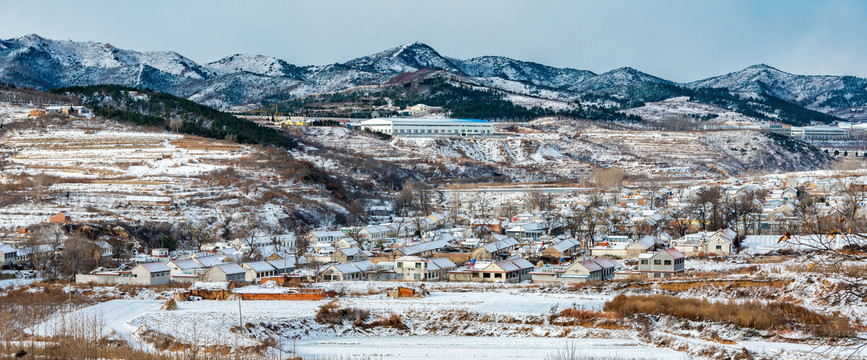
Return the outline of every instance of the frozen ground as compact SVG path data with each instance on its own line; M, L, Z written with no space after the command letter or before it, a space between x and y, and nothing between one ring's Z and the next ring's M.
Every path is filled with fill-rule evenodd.
M87 324L91 326L101 326L103 335L108 337L126 340L135 347L142 347L142 345L133 334L135 328L130 325L130 321L150 312L158 311L163 302L159 300L113 300L78 310L67 316L51 318L34 329L34 333L43 336L51 336L57 333L62 333L62 329L71 324Z
M379 359L466 359L470 358L479 360L492 359L541 359L574 346L579 356L621 359L688 359L688 355L672 350L647 346L633 340L543 338L516 338L447 336L381 336L379 337L345 337L310 339L301 340L295 344L297 354L303 357L369 357ZM284 344L284 350L291 352L292 344Z

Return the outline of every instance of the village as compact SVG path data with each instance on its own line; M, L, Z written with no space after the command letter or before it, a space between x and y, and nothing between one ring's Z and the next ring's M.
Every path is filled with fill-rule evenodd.
M760 359L781 352L791 359L809 359L818 345L840 358L858 353L867 307L858 295L863 290L864 224L867 177L860 154L842 155L825 170L770 173L745 173L724 177L639 174L612 165L583 172L574 181L479 183L429 183L407 180L398 188L355 203L348 214L320 209L320 221L287 226L285 206L248 200L270 191L210 178L240 170L269 185L280 175L242 167L260 149L159 131L144 131L94 117L86 106L14 107L9 124L46 128L13 130L4 175L11 205L0 208L0 299L33 293L59 293L53 316L12 320L19 336L60 336L71 327L99 320L99 336L151 351L202 347L216 353L247 354L269 358L301 354L308 357L346 355L347 348L322 346L320 342L388 341L376 346L400 355L412 337L455 337L459 343L512 336L531 348L550 341L604 339L618 351L650 352L649 358L730 357L743 352ZM429 139L520 137L515 125L456 119L399 118L324 126L306 123L305 135L334 134L372 142L368 129L414 142ZM763 315L789 303L806 316L771 325L707 314L737 302L757 307ZM648 328L629 313L630 302L685 303L640 311L663 317ZM275 185L312 197L322 189L285 179ZM327 155L299 151L294 154L320 164ZM53 172L51 177L29 174L31 167ZM540 169L557 168L557 159L536 164ZM301 340L304 349L289 348L286 339ZM704 312L688 315L674 313L702 307ZM495 342L500 351L523 352ZM440 344L419 353L442 351ZM217 198L220 212L207 204ZM846 340L829 346L832 336Z

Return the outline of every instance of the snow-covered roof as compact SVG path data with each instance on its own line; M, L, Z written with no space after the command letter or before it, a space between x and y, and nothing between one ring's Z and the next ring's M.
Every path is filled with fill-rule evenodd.
M249 262L244 264L244 267L245 266L257 273L258 273L275 270L275 267L266 261L258 261L254 262Z
M405 247L401 248L401 252L405 255L413 255L428 251L437 250L442 248L448 245L449 241L445 239L439 240L430 241L419 243Z
M148 271L152 273L157 272L169 272L170 268L164 263L160 262L154 262L150 263L144 263L138 264L141 266L148 270Z
M247 273L246 272L240 265L233 263L229 263L225 264L221 264L214 266L223 272L227 275L231 275L243 273Z
M362 260L364 261L360 261L352 263L354 265L362 271L372 271L376 269L376 266L372 261L368 260Z
M579 262L578 263L589 271L592 272L597 271L601 271L603 268L596 262L592 260L584 260Z
M434 269L434 265L438 269L444 269L453 268L457 266L449 259L444 257L439 257L441 258L436 258L430 259L428 267L430 269Z
M202 257L198 257L193 259L204 267L209 268L217 265L222 263L222 260L215 256L206 256Z
M525 259L521 258L517 258L515 259L510 259L497 262L495 264L504 270L504 271L509 272L517 271L525 269L531 269L535 267L530 262Z
M574 247L579 245L579 243L576 239L572 238L570 238L559 242L551 246L551 247L560 252L563 252L568 250Z
M266 260L270 265L277 269L292 268L296 267L296 261L293 256L288 258L283 258L271 260Z
M9 245L4 244L0 244L0 253L16 253L17 251L16 249Z
M203 268L203 266L197 262L191 259L177 259L170 262L170 263L182 270L187 270L194 269Z
M336 250L347 256L353 256L357 255L360 251L361 250L357 247L351 247L347 248L343 248Z
M403 256L394 260L399 261L423 261L426 260L422 258L417 256Z
M508 237L500 240L483 245L482 248L483 248L490 253L493 253L503 249L506 249L518 245L518 241L514 239Z
M610 259L602 257L596 257L598 258L593 258L592 261L599 265L602 268L618 268L618 263Z

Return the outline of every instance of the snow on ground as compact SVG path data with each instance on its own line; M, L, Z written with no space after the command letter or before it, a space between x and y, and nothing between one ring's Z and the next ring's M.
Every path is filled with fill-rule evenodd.
M41 279L7 279L5 280L0 280L0 290L12 289L29 285Z
M391 336L380 336L376 337L347 337L304 339L294 344L284 344L284 349L290 352L293 346L297 349L297 354L303 357L326 357L331 358L366 357L386 359L467 359L537 359L553 356L558 352L566 351L570 346L574 346L579 357L592 357L618 359L688 359L688 355L672 350L647 346L633 340L544 338L537 337L525 338L478 337L456 336L443 337L435 336L413 336L409 337Z
M63 333L63 329L71 324L82 324L101 327L103 335L108 337L126 340L133 346L141 348L141 344L133 334L136 328L130 325L130 321L140 317L150 312L158 311L163 302L159 300L112 300L75 311L67 316L50 318L32 330L34 334L45 336L51 336L57 333Z

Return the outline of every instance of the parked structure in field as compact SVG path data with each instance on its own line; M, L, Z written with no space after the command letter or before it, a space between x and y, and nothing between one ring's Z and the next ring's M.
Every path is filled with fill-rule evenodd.
M487 121L472 119L447 119L425 118L381 118L363 121L359 124L362 129L386 134L394 136L420 136L424 137L437 136L449 137L486 136L493 134L493 124Z

